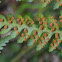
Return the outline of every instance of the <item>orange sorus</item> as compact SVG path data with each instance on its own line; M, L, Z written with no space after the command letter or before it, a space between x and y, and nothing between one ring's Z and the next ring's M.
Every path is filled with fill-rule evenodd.
M55 23L58 21L56 20L52 21Z
M10 18L11 17L8 17L8 21Z
M60 19L60 22L62 22L62 19Z
M14 29L15 31L18 30L17 26L15 26Z
M28 19L26 19L26 22L28 22Z
M44 40L44 37L41 37L41 40Z
M3 22L3 18L1 18L0 21Z
M42 20L40 19L42 18L38 18L38 21Z
M26 35L22 33L21 35L24 37Z
M55 43L58 41L54 40L52 41Z
M31 22L27 22L28 26L30 23Z
M43 44L41 47L44 48Z
M56 0L58 2L61 0Z
M44 22L45 25L47 25L47 22Z
M28 38L31 36L27 35L27 39Z
M34 39L34 36L31 36L32 39Z
M57 33L54 35L58 36L60 34Z
M37 35L37 31L34 31L34 35Z
M53 46L53 44L50 45Z
M43 4L45 1L46 0L42 0Z
M45 32L44 36L47 37L48 36Z
M20 25L23 23L20 21L19 24Z
M9 27L6 25L5 24L4 29L7 29Z
M59 18L62 18L62 16L59 16Z
M45 17L43 17L42 20L45 21Z
M43 43L41 42L43 41L39 41L39 44Z
M34 40L34 44L36 41L37 40Z
M21 20L23 23L24 19L24 18L22 18Z
M42 24L44 22L40 21L39 24Z
M51 20L52 19L55 17L51 16Z
M57 47L53 47L54 51L56 48Z
M24 38L24 42L25 41L28 39Z
M39 39L39 36L37 36L37 39Z
M50 26L53 26L53 23L50 23Z
M62 6L61 2L60 4L59 2L59 6Z
M58 44L57 42L56 46L60 45Z
M59 39L59 34L58 33L55 34L57 39L58 37Z
M56 26L58 26L58 23L56 23Z
M12 23L12 21L10 20L7 22Z
M47 43L45 40L44 42L45 46Z
M49 38L45 39L48 40L49 40Z
M54 27L53 26L52 31L55 31L56 28Z
M40 30L42 30L44 26L42 24L40 27Z
M25 27L24 31L26 34L28 32L26 28Z
M15 18L13 15L12 19L14 20Z
M56 36L57 39L59 39L59 36Z
M49 4L51 2L48 1L45 3Z
M59 40L59 43L61 43L61 40Z
M20 18L17 18L18 23L20 20Z
M32 21L32 24L34 24L34 21Z
M16 33L19 34L19 31Z

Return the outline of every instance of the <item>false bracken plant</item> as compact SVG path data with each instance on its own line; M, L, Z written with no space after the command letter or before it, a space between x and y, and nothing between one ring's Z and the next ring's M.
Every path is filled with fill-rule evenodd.
M3 15L0 15L0 34L2 35L7 33L11 31L11 34L3 38L0 38L0 50L2 50L4 45L5 47L7 42L8 44L9 40L10 40L14 38L16 38L16 36L20 36L19 37L17 41L19 43L23 43L24 41L27 42L27 45L30 46L34 44L36 44L36 49L37 51L40 50L46 46L44 45L46 45L50 42L48 42L54 34L54 38L53 38L49 48L49 52L51 52L57 48L62 41L62 31L60 30L62 26L62 15L59 16L60 21L59 19L59 21L54 18L54 16L50 16L50 15L47 17L46 17L42 14L37 15L36 17L36 21L37 19L38 23L36 23L40 25L38 26L37 27L35 23L29 16L25 16L24 19L21 15L17 15L15 18L11 13L10 15L9 13L8 18L7 20Z

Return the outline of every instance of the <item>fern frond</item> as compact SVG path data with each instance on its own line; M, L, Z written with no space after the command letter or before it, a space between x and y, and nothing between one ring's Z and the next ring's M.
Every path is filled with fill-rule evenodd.
M62 6L62 0L41 0L42 5L40 6L43 8L50 4L51 4L52 7L53 5L53 9L57 9Z
M1 38L0 41L0 50L4 49L1 47L6 46L6 43L10 42L8 41L14 38L17 38L15 37L19 35L18 41L16 42L21 43L23 43L23 41L27 41L27 45L30 46L34 44L35 43L37 43L36 48L37 51L45 47L45 45L47 45L49 40L50 40L53 35L55 35L54 39L53 39L51 44L50 45L49 50L50 52L56 49L62 41L62 33L60 32L62 32L59 27L60 23L62 23L62 18L62 16L60 16L61 21L60 19L60 21L57 21L56 18L55 20L53 16L48 16L47 18L42 14L37 15L36 20L37 18L38 22L37 24L40 26L36 26L35 22L28 16L24 16L26 17L24 19L21 15L17 15L16 18L11 14L9 14L8 17L8 22L6 19L3 15L0 15L0 33L1 35L4 34L8 33L10 30L12 31L10 35L4 38Z

